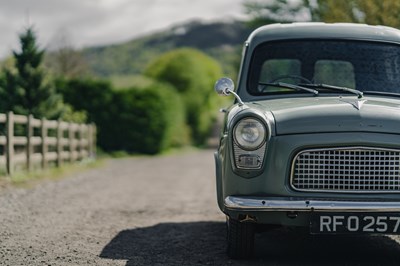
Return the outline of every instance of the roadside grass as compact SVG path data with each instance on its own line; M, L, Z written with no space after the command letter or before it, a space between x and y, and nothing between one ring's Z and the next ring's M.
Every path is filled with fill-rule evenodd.
M36 168L29 172L25 170L16 170L13 176L7 176L3 168L0 173L0 188L8 186L23 187L25 188L34 186L40 182L46 180L58 180L66 177L71 176L76 173L100 167L104 164L104 159L100 158L95 160L84 160L79 162L73 163L65 163L60 167L56 167L51 165L45 169Z
M161 153L153 155L144 154L140 153L132 153L125 151L116 151L108 153L103 154L104 158L111 158L116 159L120 158L139 157L148 157L167 156L172 155L181 154L198 151L206 148L201 147L197 147L189 145L175 148L171 148L161 152Z
M73 163L64 163L61 167L57 167L54 165L49 165L47 169L42 169L38 166L29 172L23 169L16 169L15 173L11 177L7 175L4 167L0 168L0 189L11 186L12 187L30 188L46 180L59 180L87 170L98 168L103 166L108 159L115 159L147 157L179 155L199 151L205 149L192 146L185 146L183 147L169 149L157 155L136 154L123 151L117 151L110 153L106 153L98 149L97 152L97 158L94 160L85 160Z

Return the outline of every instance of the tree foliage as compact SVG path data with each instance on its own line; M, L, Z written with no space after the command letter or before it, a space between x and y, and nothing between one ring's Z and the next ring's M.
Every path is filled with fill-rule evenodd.
M155 154L172 147L176 147L184 145L188 143L188 131L185 122L184 107L181 98L173 88L165 84L153 83L152 85L140 88L134 87L124 90L120 90L115 92L113 104L118 108L111 109L113 120L111 122L113 126L108 130L109 138L112 142L107 143L105 148L115 150L125 150L131 152L136 152L150 154Z
M54 75L59 78L83 78L88 76L90 72L89 67L86 60L82 54L82 52L75 49L69 40L68 34L65 30L61 30L58 34L54 39L51 45L51 52L46 54L45 61L45 65L48 70Z
M10 111L19 113L23 113L23 109L20 96L22 92L18 88L17 81L15 77L10 70L7 69L1 73L0 80L0 112L4 113Z
M64 101L78 111L83 111L87 113L88 122L93 122L97 125L98 131L98 142L101 147L106 140L108 130L115 125L109 123L114 120L111 115L110 110L117 108L113 102L113 91L109 83L105 81L99 81L87 79L59 79L56 81L58 93L62 94Z
M299 0L294 2L289 0L274 0L270 1L254 0L248 0L244 2L245 11L249 15L251 19L249 23L251 27L258 27L267 24L275 23L280 22L280 23L297 21L302 19L306 15L307 9L304 5L303 1Z
M58 80L58 89L63 95L66 102L70 104L77 110L83 110L87 112L89 121L96 123L98 130L98 142L101 148L107 151L116 151L121 150L138 153L155 154L172 147L188 144L188 130L185 124L185 115L183 104L179 95L171 86L152 81L148 82L144 85L134 86L127 89L113 90L109 82L94 80L71 79L73 80ZM91 99L86 101L81 99Z
M293 1L291 0L274 0L270 1L252 0L247 0L244 4L246 11L251 18L250 24L255 27L267 24L278 22L282 23L286 22L305 21L334 22L346 22L365 23L373 25L383 25L400 28L400 1L394 0L302 0Z
M46 58L46 67L53 72L54 75L58 77L69 78L82 78L88 76L89 70L86 61L82 55L81 52L77 51L70 47L63 47L53 52L50 56Z
M39 48L36 41L36 36L34 31L30 26L26 31L19 35L21 50L13 52L14 62L14 68L4 70L2 76L0 84L0 111L4 112L11 111L21 114L32 114L36 117L57 118L62 116L65 111L61 95L56 93L53 85L48 81L41 65L45 51Z
M197 50L188 48L182 48L166 53L151 63L145 71L146 75L159 81L171 84L181 95L185 104L186 114L186 120L191 130L191 135L195 144L199 145L203 144L209 135L213 125L219 99L212 89L215 82L218 78L222 76L222 71L220 65L214 60L208 56Z
M400 28L400 1L394 0L380 0L382 1L376 0L358 0L357 3L360 10L364 13L364 17L363 22L370 24L374 24L390 26L396 28Z
M77 110L84 110L88 112L88 122L96 122L103 119L108 115L108 108L111 108L112 104L113 91L111 85L106 81L87 79L57 79L56 84L58 93L62 94L65 102L73 106Z

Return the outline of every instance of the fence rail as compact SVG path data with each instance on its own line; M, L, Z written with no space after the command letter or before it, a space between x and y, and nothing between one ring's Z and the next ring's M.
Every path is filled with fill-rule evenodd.
M41 165L42 168L46 168L49 163L53 163L57 166L61 166L66 161L71 162L95 156L96 150L96 126L93 124L82 124L70 123L59 120L36 119L31 115L26 116L14 114L12 111L6 114L0 113L0 150L0 167L3 166L6 170L8 175L12 176L16 166L25 166L29 172L35 165Z

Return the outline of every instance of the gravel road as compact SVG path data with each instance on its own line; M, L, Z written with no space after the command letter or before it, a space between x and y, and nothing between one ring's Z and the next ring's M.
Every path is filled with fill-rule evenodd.
M211 150L206 150L159 157L143 157L109 160L104 166L56 181L45 181L30 189L8 188L0 190L0 265L400 265L400 247L394 239L385 236L375 237L312 237L303 231L284 229L276 229L257 236L255 258L250 261L234 261L225 256L225 236L224 217L217 208L215 197L213 156Z

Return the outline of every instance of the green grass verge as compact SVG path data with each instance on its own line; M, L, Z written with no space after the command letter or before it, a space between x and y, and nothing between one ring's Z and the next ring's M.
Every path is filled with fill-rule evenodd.
M60 167L50 166L46 169L33 169L32 171L28 172L24 170L17 170L13 176L9 176L5 175L4 171L0 173L0 187L8 186L27 187L31 187L44 180L58 180L66 177L71 176L76 173L95 168L102 166L104 163L104 159L99 159L97 160L86 160L70 164L71 163L65 163Z

